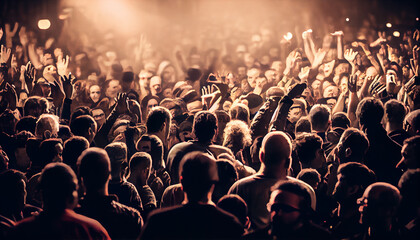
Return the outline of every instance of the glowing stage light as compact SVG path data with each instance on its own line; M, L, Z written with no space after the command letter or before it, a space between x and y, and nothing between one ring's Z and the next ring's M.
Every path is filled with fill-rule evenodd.
M419 21L419 18L417 16L416 21Z
M394 37L400 37L400 32L396 31L394 31L393 34Z
M50 28L51 24L51 22L47 19L42 19L38 21L38 25L39 29L45 30Z
M288 41L290 41L292 39L293 35L291 32L288 32L285 36L284 34L284 39Z
M386 23L386 27L391 28L392 26L392 24L390 23Z
M348 22L351 20L348 18L345 19L347 23Z

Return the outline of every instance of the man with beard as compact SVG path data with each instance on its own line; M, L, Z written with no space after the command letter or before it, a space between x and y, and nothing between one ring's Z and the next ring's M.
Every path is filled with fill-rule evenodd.
M265 228L254 232L245 236L245 239L286 239L290 240L295 239L331 239L331 233L317 225L311 222L310 218L313 212L311 205L311 199L309 191L302 182L294 181L281 181L274 189L267 207L270 213L270 225Z
M356 162L348 162L339 166L337 178L338 180L334 188L333 196L338 203L338 208L335 209L332 214L332 218L327 223L326 227L331 230L332 234L335 239L347 239L359 234L363 231L361 224L359 222L360 218L360 214L358 211L357 199L361 197L364 191L369 185L375 181L375 176L374 172L364 165Z

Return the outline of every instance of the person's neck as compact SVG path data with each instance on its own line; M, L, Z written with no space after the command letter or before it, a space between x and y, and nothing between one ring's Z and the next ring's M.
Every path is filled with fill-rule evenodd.
M272 178L280 180L285 180L287 176L287 169L285 169L281 171L275 171L275 169L268 168L264 163L261 163L260 170L259 168L258 174L260 174L266 177L271 178Z
M215 206L216 204L212 201L211 197L212 193L210 192L201 198L202 199L196 200L191 200L188 198L188 194L184 192L184 203L193 204L211 205Z
M403 128L403 124L387 122L386 125L386 130L388 134L395 131L400 130L404 129Z
M167 141L166 137L163 131L158 131L160 132L150 132L149 134L157 136L162 142L164 145L165 147L167 143Z
M86 191L86 195L88 196L90 195L103 196L107 196L109 195L108 190L108 185L109 181L107 181L102 187L98 189L92 190L87 189Z
M356 202L354 200L354 203L347 202L339 203L338 208L338 217L341 219L347 219L351 218L357 214L359 213Z
M148 180L144 181L141 181L143 180L139 177L132 174L130 174L128 178L126 180L134 185L134 186L138 187L142 187L146 185L147 181Z

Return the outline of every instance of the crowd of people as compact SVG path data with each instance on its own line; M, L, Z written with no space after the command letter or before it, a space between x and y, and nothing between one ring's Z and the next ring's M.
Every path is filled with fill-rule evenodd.
M101 39L80 38L74 46L62 46L51 38L41 43L37 32L19 24L6 23L0 30L1 49L0 60L0 239L314 239L417 239L420 235L420 125L419 30L414 28L402 31L399 36L374 32L367 21L354 38L345 37L346 32L336 31L321 37L316 28L306 30L297 37L292 34L280 35L268 26L262 25L257 32L229 41L179 48L157 49L144 34L125 50L114 45L112 35Z

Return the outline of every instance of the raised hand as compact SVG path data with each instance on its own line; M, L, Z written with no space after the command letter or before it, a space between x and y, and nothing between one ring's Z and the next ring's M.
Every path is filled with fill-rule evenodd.
M298 76L301 81L302 82L306 82L308 78L310 70L310 68L308 67L303 67L305 68L301 68L301 70L298 75Z
M202 93L202 97L201 95L202 100L202 104L207 107L208 110L213 109L213 105L220 103L221 99L221 92L218 86L214 84L210 85L208 85L203 87L201 91Z
M354 64L354 61L356 57L358 54L358 52L357 51L353 51L353 49L349 48L351 49L347 49L344 53L344 57L350 64Z
M19 32L19 38L22 45L22 46L26 46L29 42L28 36L26 32L26 27L24 26L22 26Z
M371 95L375 96L381 93L385 90L386 90L386 86L382 83L380 81L382 77L379 75L378 75L374 77L373 76L369 76L367 77L367 81L372 81L372 83L370 85L368 90ZM373 78L373 82L372 80Z
M0 64L3 63L7 63L8 60L11 54L11 49L9 48L7 48L3 45L1 45L0 54Z
M117 113L119 114L123 114L128 112L129 108L128 109L127 94L125 93L118 93L118 95L116 101L116 106L115 108Z
M355 74L353 74L353 76L352 74L348 80L348 90L353 93L355 93L357 90L357 84L358 76Z
M74 88L74 83L76 82L76 78L70 73L67 75L69 76L63 75L60 76L63 86L63 90L66 98L71 99L73 94Z
M312 64L313 69L314 68L317 67L321 64L323 60L326 55L327 51L324 51L326 50L320 48L315 54L314 56L314 60Z
M330 34L333 36L338 36L336 37L343 36L344 35L343 31L337 31L333 33Z
M291 99L295 98L301 95L303 92L307 87L306 83L299 83L301 84L297 84L288 92L287 96Z
M69 56L67 55L65 59L62 56L58 56L57 63L57 73L61 76L67 75L66 74L67 69L69 62Z
M310 38L312 33L312 29L309 29L307 30L302 33L302 37L304 40Z
M1 27L0 29L0 41L2 39L3 33L3 29Z
M6 42L6 46L10 48L13 46L12 43L12 39L15 35L18 29L19 25L17 22L14 25L13 31L12 29L11 31L10 24L8 23L5 24Z
M17 57L13 54L12 53L11 64L11 68L17 71L19 70L18 68L18 64L16 58Z

